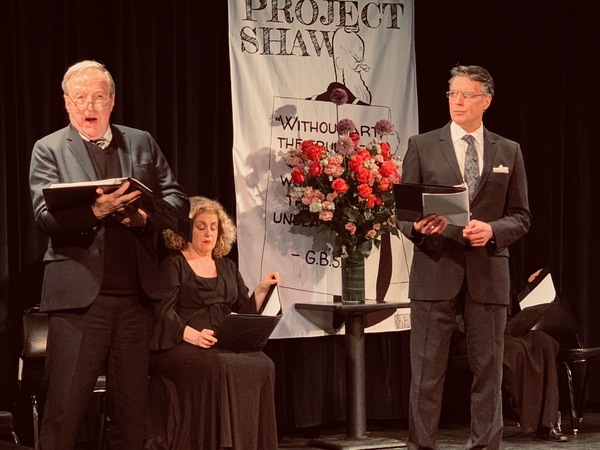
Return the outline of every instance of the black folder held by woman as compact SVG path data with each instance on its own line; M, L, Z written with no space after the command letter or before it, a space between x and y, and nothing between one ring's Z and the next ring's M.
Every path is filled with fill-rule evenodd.
M518 298L521 310L508 320L505 330L505 334L512 336L520 336L525 334L532 330L556 301L557 297L551 274L549 268L545 267L532 281L528 283L522 291L518 294Z
M240 314L232 313L226 316L224 320L215 333L217 340L216 346L236 352L244 352L261 351L281 318L281 305L277 285L272 285L268 292L258 314Z

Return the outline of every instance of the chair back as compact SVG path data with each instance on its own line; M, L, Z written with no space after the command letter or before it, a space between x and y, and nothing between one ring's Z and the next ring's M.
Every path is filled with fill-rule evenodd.
M40 358L45 357L48 332L48 314L40 311L38 305L24 311L23 318L23 338L21 355L23 359Z
M47 381L45 371L45 361L49 324L48 314L40 311L39 305L24 310L23 317L23 331L21 356L19 360L19 372L18 377L21 390L29 394L32 401L32 408L34 443L35 450L40 450L39 427L40 411L38 405L38 397L47 394ZM106 401L105 397L106 387L106 375L100 375L97 380L93 392L100 393L101 397L98 418L97 449L104 449L104 430L106 423Z

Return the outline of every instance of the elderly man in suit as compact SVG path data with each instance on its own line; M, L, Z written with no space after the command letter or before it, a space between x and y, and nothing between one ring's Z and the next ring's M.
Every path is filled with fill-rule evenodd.
M49 384L41 431L41 442L44 450L68 450L74 448L77 435L77 425L83 416L97 378L107 364L107 382L115 408L110 412L111 428L106 432L111 449L142 449L145 430L144 414L147 392L148 349L150 332L150 301L158 296L158 233L150 216L136 204L140 191L127 192L129 181L112 193L97 188L95 199L89 203L49 212L42 191L54 183L87 181L121 177L134 177L187 216L190 201L177 182L164 156L148 132L109 123L115 100L115 84L107 69L96 61L82 61L70 67L64 75L62 86L70 125L37 141L33 149L30 170L30 184L34 215L37 224L49 237L49 245L44 257L45 269L40 309L49 313L49 326L46 367Z
M487 70L478 66L457 66L452 69L447 93L451 122L442 128L410 138L403 166L403 182L448 185L467 184L469 188L471 219L466 227L449 226L443 216L431 214L413 223L399 222L400 229L415 245L409 284L409 297L411 301L411 383L409 421L409 449L435 449L451 333L456 327L455 315L460 314L464 316L470 367L474 377L471 389L471 434L466 448L500 449L503 427L501 391L504 332L510 295L509 258L508 247L526 234L530 225L526 175L523 158L519 144L488 131L483 125L483 114L491 104L495 84Z

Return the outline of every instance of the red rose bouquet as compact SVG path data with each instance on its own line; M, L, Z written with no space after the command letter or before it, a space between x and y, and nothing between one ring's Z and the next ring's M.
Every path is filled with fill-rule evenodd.
M345 258L349 252L357 250L363 257L368 257L373 245L379 247L381 235L388 232L398 236L398 231L395 226L395 206L392 186L401 180L399 171L400 161L394 158L389 144L382 139L393 132L393 126L388 120L380 120L374 126L376 138L362 146L354 124L350 119L342 119L337 124L338 140L331 150L311 140L304 140L298 148L290 149L285 155L285 164L292 168L291 175L292 185L289 192L294 209L294 225L317 225L335 232L335 255Z

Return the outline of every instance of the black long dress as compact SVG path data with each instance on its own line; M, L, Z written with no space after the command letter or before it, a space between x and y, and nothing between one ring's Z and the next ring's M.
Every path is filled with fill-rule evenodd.
M548 427L554 426L558 421L559 401L559 391L556 361L559 350L559 343L551 336L540 330L530 330L523 334L513 332L507 328L505 335L505 341L503 359L503 385L509 395L510 405L518 417L522 430L527 433L535 433L541 425ZM509 309L509 318L518 314L521 309L517 293L512 291Z
M522 430L527 433L535 433L540 425L549 427L557 424L559 407L559 393L556 360L559 350L559 343L543 331L533 330L521 336L513 336L505 335L505 342L503 364L504 387L508 392L516 410Z
M157 322L151 344L151 382L146 449L205 450L228 448L239 450L263 450L278 449L274 395L275 374L273 362L262 352L235 353L215 348L205 349L182 341L184 328L189 325L198 330L206 328L216 329L229 312L256 313L255 298L248 298L248 290L235 264L227 258L216 258L217 278L208 279L197 276L181 252L172 252L161 264L161 283L165 290L162 300L156 309Z

